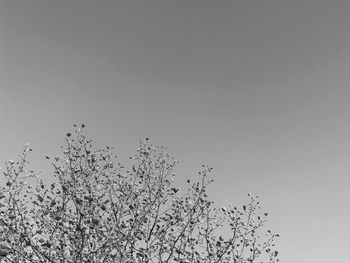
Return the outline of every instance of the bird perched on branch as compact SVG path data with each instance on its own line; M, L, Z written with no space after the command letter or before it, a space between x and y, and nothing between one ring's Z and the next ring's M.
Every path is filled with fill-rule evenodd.
M10 252L11 248L7 242L5 241L1 241L0 244L0 257L6 257Z

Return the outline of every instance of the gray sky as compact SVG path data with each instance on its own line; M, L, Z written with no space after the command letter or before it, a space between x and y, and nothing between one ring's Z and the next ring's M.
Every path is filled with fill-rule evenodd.
M209 192L218 205L248 201L246 193L251 192L259 195L264 208L270 212L270 227L281 234L278 245L282 262L349 262L349 38L350 12L349 1L335 0L262 0L258 1L198 0L79 0L0 0L0 118L1 122L0 143L0 163L18 155L24 143L29 142L34 150L31 159L32 168L50 169L43 155L57 155L60 151L59 146L64 144L64 134L71 129L73 123L86 123L88 135L93 137L98 146L111 145L117 147L117 152L126 157L135 151L138 139L148 137L157 145L166 145L180 162L177 172L179 182L189 177L194 178L202 163L213 166L216 181Z

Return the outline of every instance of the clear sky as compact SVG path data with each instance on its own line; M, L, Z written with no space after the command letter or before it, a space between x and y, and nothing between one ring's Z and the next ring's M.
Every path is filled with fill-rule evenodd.
M98 146L112 145L120 155L126 157L136 151L138 138L150 137L154 145L166 145L180 162L177 171L179 182L189 177L194 178L202 163L213 166L216 181L209 192L218 205L248 201L247 192L259 194L264 208L269 211L270 227L281 234L278 245L283 263L302 263L349 262L349 56L350 2L346 0L149 0L0 0L0 163L19 155L24 143L29 142L34 150L30 160L33 168L51 171L44 155L54 156L60 152L59 146L64 144L64 136L74 123L85 123L88 135L92 137Z

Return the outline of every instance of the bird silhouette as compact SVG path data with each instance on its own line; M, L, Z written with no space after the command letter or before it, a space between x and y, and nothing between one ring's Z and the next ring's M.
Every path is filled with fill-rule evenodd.
M0 257L6 257L10 252L11 247L9 245L6 241L2 241L1 243L0 241Z

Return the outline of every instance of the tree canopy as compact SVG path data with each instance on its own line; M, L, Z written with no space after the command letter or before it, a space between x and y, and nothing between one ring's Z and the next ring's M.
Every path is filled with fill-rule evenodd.
M278 234L265 229L267 213L261 212L260 204L257 196L249 195L249 202L241 207L232 206L218 207L208 198L207 189L212 182L212 168L204 165L197 178L189 178L185 183L188 189L182 190L174 185L174 170L177 162L167 151L165 147L153 147L148 138L140 140L139 147L126 168L119 162L112 147L95 148L91 140L84 135L84 124L65 136L66 143L61 157L45 157L52 163L54 174L50 183L44 182L37 171L28 169L28 155L32 149L27 145L17 161L7 161L4 166L0 187L0 262L91 263L113 262L132 263L163 263L260 262L278 262L278 253L274 248L274 241Z

